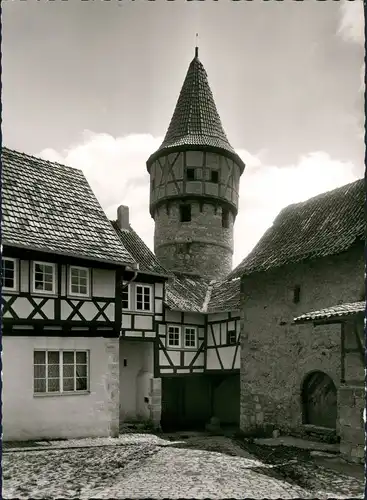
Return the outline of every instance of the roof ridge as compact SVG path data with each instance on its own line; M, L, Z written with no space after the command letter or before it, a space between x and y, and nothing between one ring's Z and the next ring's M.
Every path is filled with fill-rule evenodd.
M38 156L31 154L19 151L3 146L1 148L1 154L5 153L10 154L14 154L21 157L25 157L40 162L42 162L48 165L56 166L71 170L74 172L79 172L83 175L84 175L83 171L81 169L60 163L56 161L47 160Z

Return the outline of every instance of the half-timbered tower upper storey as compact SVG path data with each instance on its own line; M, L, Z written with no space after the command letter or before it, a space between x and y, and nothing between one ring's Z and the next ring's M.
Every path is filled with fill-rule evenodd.
M150 175L150 212L155 222L154 248L156 256L168 270L193 272L207 278L218 279L225 277L231 270L233 249L233 225L237 214L240 177L245 166L228 141L221 122L208 81L206 72L198 57L198 48L190 65L167 132L163 142L156 152L151 155L147 162L147 168Z
M3 246L2 270L3 331L5 335L44 335L120 336L122 309L120 287L127 267L135 268L136 264L115 233L81 171L4 148L2 152L2 242Z

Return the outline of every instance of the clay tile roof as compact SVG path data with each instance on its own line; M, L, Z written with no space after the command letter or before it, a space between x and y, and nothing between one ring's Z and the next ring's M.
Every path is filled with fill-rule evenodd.
M346 316L353 315L360 313L364 313L366 309L366 301L359 301L361 302L347 303L338 305L307 313L300 316L294 319L294 323L299 323L308 321L312 321L326 319L334 319Z
M134 260L118 239L81 170L50 162L2 147L1 159L2 163L2 243L9 246L25 248L119 265L134 264Z
M365 218L364 214L365 192L364 180L360 179L354 182L312 198L304 202L291 205L282 210L275 220L272 226L268 229L255 247L245 259L229 274L228 278L237 277L265 271L291 263L336 254L346 250L357 240L365 240Z
M130 225L130 229L121 229L116 221L112 221L112 225L122 243L139 265L139 271L142 272L157 274L165 276L168 276L168 272L160 263L154 254L134 230Z
M243 169L244 165L242 161L235 152L228 140L223 128L208 81L207 74L202 64L196 55L190 65L188 70L167 132L163 142L157 151L148 159L147 166L151 163L158 153L182 147L189 147L198 146L219 149L228 153Z
M237 279L220 281L214 283L212 287L211 294L207 310L210 313L219 312L232 311L240 309L240 280L238 277Z
M174 273L174 276L166 283L166 290L165 303L170 309L191 312L205 312L207 299L210 292L210 281L203 278L192 276L187 276L180 273Z

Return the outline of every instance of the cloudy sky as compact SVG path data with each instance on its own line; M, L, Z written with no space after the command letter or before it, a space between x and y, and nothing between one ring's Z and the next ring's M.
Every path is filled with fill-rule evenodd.
M252 248L283 207L362 177L364 172L364 114L363 95L364 21L362 0L346 1L232 1L226 0L197 2L181 0L131 1L52 1L2 1L3 16L2 65L3 145L21 151L82 169L108 216L115 219L118 204L130 205L132 225L152 249L154 225L148 212L149 180L145 164L147 158L160 144L166 131L189 64L194 55L195 33L199 32L199 56L206 69L220 116L230 142L248 165L241 179L240 211L236 221L234 265L238 263Z

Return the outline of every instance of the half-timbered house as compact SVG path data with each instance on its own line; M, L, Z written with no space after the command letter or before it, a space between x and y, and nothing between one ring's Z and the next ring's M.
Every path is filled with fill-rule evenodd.
M116 235L81 171L4 148L2 152L2 309L3 431L5 440L20 440L39 438L116 435L119 427L119 340L122 316L121 284L138 266Z

